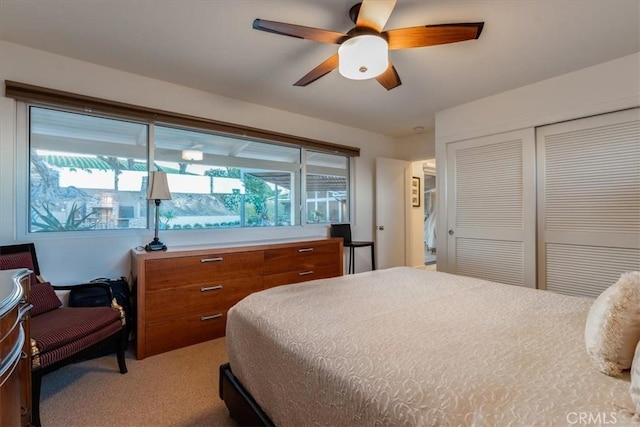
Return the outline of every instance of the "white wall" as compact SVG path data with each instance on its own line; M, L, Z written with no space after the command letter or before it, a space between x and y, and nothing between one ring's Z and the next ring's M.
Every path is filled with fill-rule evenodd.
M397 144L397 154L399 159L413 161L421 161L427 159L435 158L435 129L427 130L423 133L415 134L401 139Z
M437 189L439 198L437 236L447 236L446 211L446 147L447 143L520 129L533 128L539 126L633 107L640 106L640 53L631 55L499 94L438 112L436 116L436 156L438 171ZM438 270L447 271L447 243L444 237L438 240Z
M408 220L407 231L408 229L407 240L407 265L416 267L419 266L424 266L424 194L423 196L424 182L423 161L411 162L411 176L420 178L420 207L413 207L409 201L408 206L409 211L407 216Z
M6 42L0 41L0 82L4 88L4 80L11 80L85 95L223 121L361 148L361 156L355 159L355 173L352 177L355 185L354 213L352 228L354 240L370 240L374 239L373 174L375 157L397 158L397 139L330 122L240 101L100 66ZM151 230L120 230L91 233L28 235L17 227L16 203L25 203L27 195L26 185L17 186L26 174L26 164L17 164L16 160L25 141L16 140L16 103L3 95L0 99L0 244L30 241L36 242L41 269L46 279L58 284L73 283L98 277L114 277L130 274L129 252L131 248L147 243L154 237ZM227 230L175 231L162 233L161 238L168 246L198 244L261 241L286 238L302 238L328 235L327 226L312 225L272 229L239 229ZM364 256L356 265L368 268L368 260Z

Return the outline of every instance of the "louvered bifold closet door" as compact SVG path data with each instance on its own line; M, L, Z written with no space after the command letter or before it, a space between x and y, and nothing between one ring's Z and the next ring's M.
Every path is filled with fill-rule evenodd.
M529 129L449 144L447 148L447 224L448 272L514 285L535 287L535 146L533 129Z
M640 109L634 109L538 128L537 133L538 181L538 284L540 288L570 295L595 297L618 279L621 273L640 269Z

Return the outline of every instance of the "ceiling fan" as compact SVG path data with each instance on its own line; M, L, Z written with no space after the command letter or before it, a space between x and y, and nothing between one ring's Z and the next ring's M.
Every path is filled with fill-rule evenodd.
M343 33L286 23L257 19L253 23L253 29L293 37L340 45L338 52L324 61L296 82L293 86L306 86L337 68L342 75L348 78L359 80L374 78L388 91L400 85L401 81L396 69L388 58L387 51L452 43L479 38L485 22L428 25L382 31L396 5L396 0L364 0L350 8L349 15L356 26L347 33Z

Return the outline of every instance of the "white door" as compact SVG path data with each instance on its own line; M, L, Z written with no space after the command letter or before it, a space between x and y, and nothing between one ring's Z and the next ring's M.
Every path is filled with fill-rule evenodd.
M447 151L447 244L448 272L504 283L535 288L535 145L533 128L448 144Z
M540 288L571 295L596 297L619 278L620 274L626 271L640 270L640 108L582 119L538 128L537 133L538 165L538 251L539 258L538 283Z
M375 241L377 256L377 268L381 269L406 265L406 220L409 186L408 171L410 166L409 162L394 159L376 158L375 190L376 196L375 202L376 210L375 222L376 226L376 237Z

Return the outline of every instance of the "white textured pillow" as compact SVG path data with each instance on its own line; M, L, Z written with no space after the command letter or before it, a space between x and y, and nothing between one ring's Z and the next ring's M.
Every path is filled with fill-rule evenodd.
M631 397L635 405L635 409L636 415L640 416L640 341L636 348L633 363L631 370L631 385L630 389Z
M635 348L640 338L640 272L623 273L617 282L604 291L595 301L589 311L585 328L585 340L587 351L601 372L611 376L619 376L622 370L630 368L634 357Z

